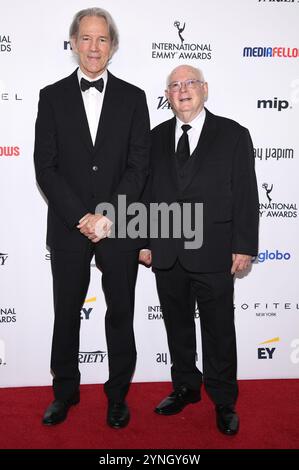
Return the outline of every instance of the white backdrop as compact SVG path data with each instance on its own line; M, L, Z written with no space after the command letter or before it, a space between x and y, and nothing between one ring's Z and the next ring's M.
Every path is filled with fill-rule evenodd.
M120 34L120 48L113 59L110 69L115 75L139 86L146 91L152 127L172 116L162 96L166 77L176 65L188 63L203 69L210 91L207 107L214 113L232 118L249 128L254 142L261 208L259 262L254 262L250 275L236 279L235 307L238 349L238 378L274 378L299 377L298 234L297 204L299 200L298 181L299 64L298 33L299 5L298 1L220 0L170 0L132 1L113 0L97 2L82 0L42 2L38 0L11 0L1 5L0 28L0 190L1 212L0 261L0 386L44 385L51 383L49 364L53 320L52 287L49 256L45 243L46 223L46 205L36 186L32 159L35 122L39 89L71 73L76 65L71 52L66 45L69 25L75 12L82 8L100 6L110 11L118 26ZM164 326L151 270L140 267L136 292L135 326L138 360L134 381L161 381L170 379L170 366ZM103 383L107 378L107 359L104 326L105 307L99 270L92 266L92 277L86 302L82 311L80 358L83 383ZM198 341L198 364L201 365L200 323L197 317ZM175 22L182 28L182 43ZM244 55L244 48L250 48L251 54ZM265 57L262 48L271 48ZM183 49L175 49L182 44Z

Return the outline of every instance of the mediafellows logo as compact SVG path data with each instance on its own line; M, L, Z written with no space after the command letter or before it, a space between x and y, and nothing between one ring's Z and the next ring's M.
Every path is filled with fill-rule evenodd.
M295 47L274 47L268 46L264 47L256 46L251 47L247 46L243 48L243 57L264 58L274 58L295 59L299 57L299 48Z
M1 35L0 33L0 52L11 52L12 48L12 44L11 39L9 35Z
M16 157L20 156L20 147L18 146L0 146L0 157Z
M152 58L155 59L188 60L196 59L203 60L210 60L212 57L211 43L195 42L190 40L190 30L188 30L188 25L182 21L176 20L173 22L172 37L176 34L177 42L152 42Z
M262 188L264 192L264 199L268 200L265 202L260 202L259 209L260 217L267 218L265 217L274 218L297 218L297 204L294 202L277 201L274 197L273 190L273 185L266 182L262 183Z

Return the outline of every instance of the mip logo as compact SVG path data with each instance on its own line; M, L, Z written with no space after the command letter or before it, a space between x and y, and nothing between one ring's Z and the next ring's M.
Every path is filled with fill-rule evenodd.
M268 108L270 109L274 109L280 112L281 111L289 108L291 109L290 103L286 100L281 100L276 97L274 97L272 101L272 99L259 99L257 102L257 108L259 109L263 108L264 109Z
M258 347L258 359L267 359L272 360L273 358L274 353L276 349L275 347ZM270 344L281 341L280 340L279 336L274 338L270 339L259 344L261 345Z
M85 307L86 304L91 303L96 301L96 297L91 297L93 298L86 299L83 308L82 306L80 318L82 320L89 320L90 318L90 316L93 310L93 307Z
M174 27L177 28L179 37L181 41L181 45L182 44L184 43L184 39L182 35L183 30L184 32L185 26L185 22L183 26L181 26L180 22L176 20L174 23Z

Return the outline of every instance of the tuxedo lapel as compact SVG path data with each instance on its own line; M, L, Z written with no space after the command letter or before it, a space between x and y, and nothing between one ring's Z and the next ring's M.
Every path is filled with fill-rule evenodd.
M176 121L175 117L170 120L166 131L164 137L164 145L165 155L167 155L167 171L170 170L170 174L172 179L178 188L178 180L176 167L175 152L175 137Z
M104 97L102 109L97 131L95 143L95 149L103 144L104 138L108 139L112 138L113 134L113 129L115 126L115 113L119 106L119 104L122 100L122 94L119 86L118 85L118 79L113 76L109 71L108 73L108 78Z
M190 158L190 161L186 164L191 167L190 177L184 181L186 182L182 187L183 191L188 186L196 176L203 166L207 160L211 151L213 150L213 144L215 141L217 134L217 126L216 121L213 114L206 110L206 116L205 120L199 140L196 148Z
M77 129L78 135L82 135L83 140L86 144L87 147L90 152L93 152L93 144L92 139L90 133L89 127L82 96L78 80L77 70L69 77L65 87L66 92L65 95L66 105L70 110L70 119L72 119L75 125L75 129Z

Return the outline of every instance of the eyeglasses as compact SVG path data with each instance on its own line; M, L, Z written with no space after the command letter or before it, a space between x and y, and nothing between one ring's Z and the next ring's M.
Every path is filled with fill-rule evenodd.
M190 80L182 81L176 81L172 82L168 85L168 89L172 92L175 93L181 91L183 84L186 88L187 89L193 89L197 87L199 83L200 84L204 84L204 82L200 80L196 79L188 79Z

